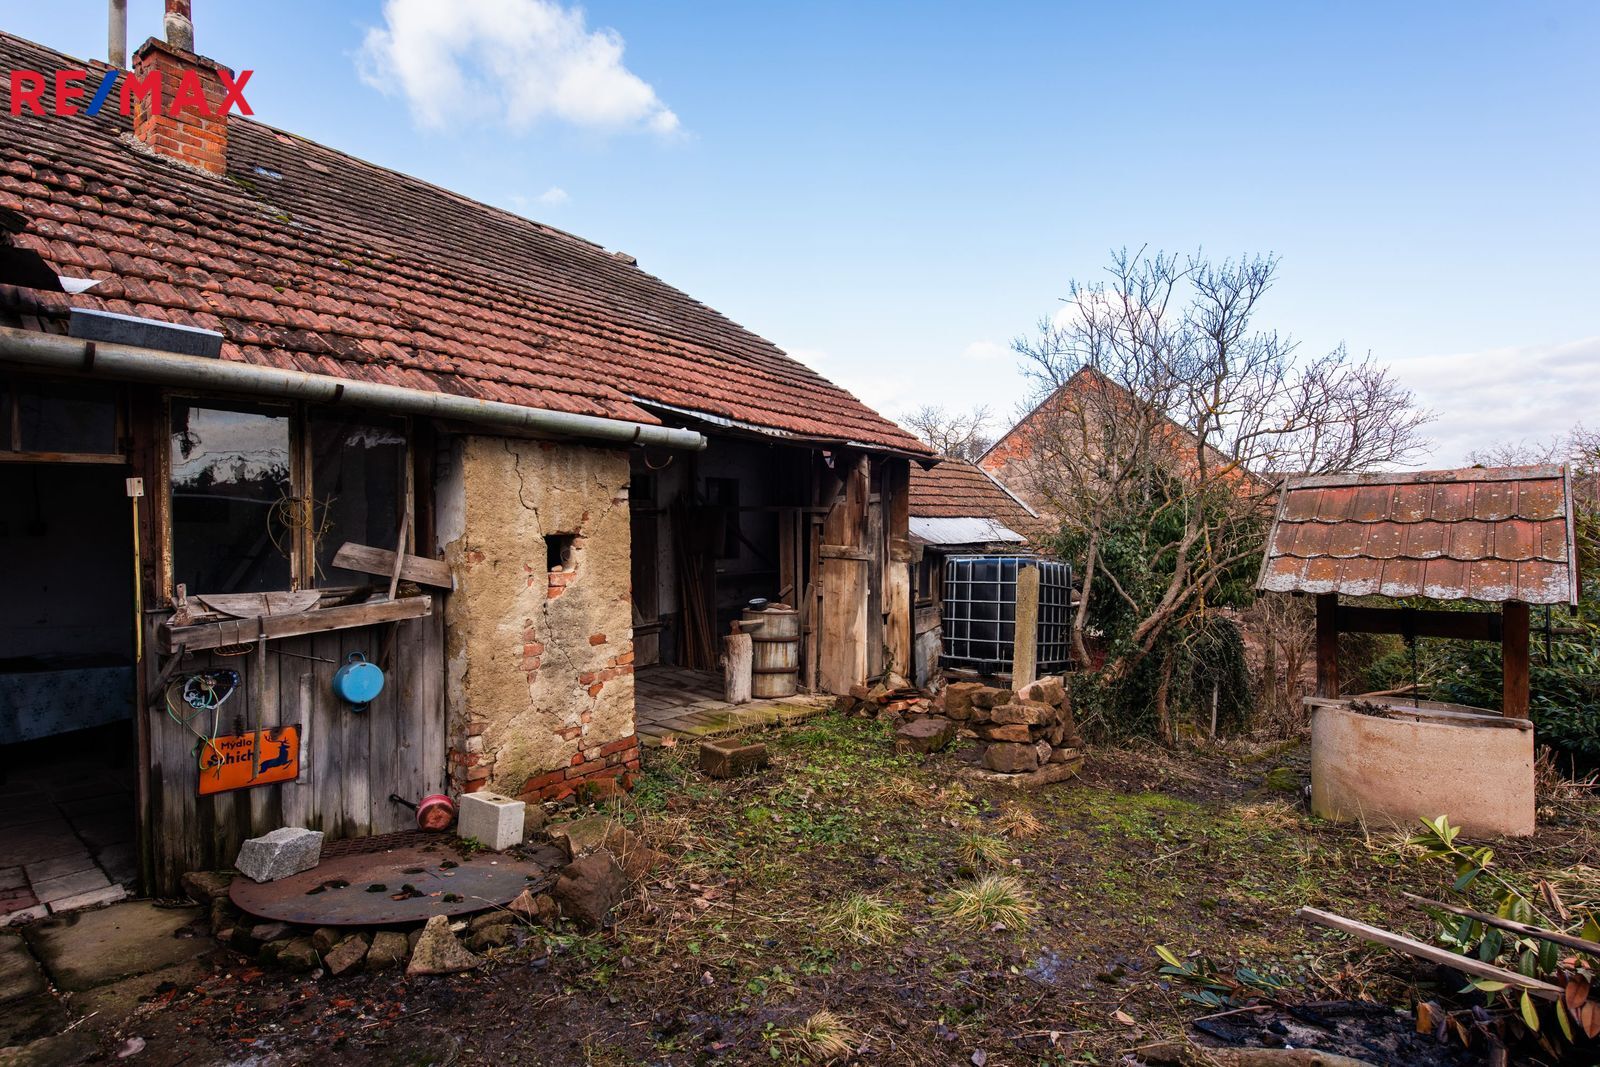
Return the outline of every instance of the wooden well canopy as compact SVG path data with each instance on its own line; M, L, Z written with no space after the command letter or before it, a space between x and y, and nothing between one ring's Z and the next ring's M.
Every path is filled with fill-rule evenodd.
M1529 702L1529 605L1577 604L1579 591L1570 474L1564 465L1531 466L1289 478L1281 491L1257 588L1264 591L1315 594L1317 599L1317 696L1338 697L1337 633L1362 632L1499 641L1503 650L1503 714L1527 718ZM1422 598L1500 604L1501 613L1340 605L1340 597Z

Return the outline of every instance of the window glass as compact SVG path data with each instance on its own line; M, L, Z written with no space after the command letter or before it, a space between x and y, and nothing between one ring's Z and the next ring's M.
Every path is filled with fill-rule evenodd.
M172 519L174 582L185 584L190 593L253 592L291 589L293 534L283 523L283 515L294 511L277 505L291 496L290 421L286 415L226 410L173 402L171 428Z
M313 417L311 422L312 490L314 501L317 586L370 584L376 580L373 576L332 567L332 559L346 541L389 550L396 548L403 512L406 452L404 430L400 423L363 422L335 417Z
M10 410L6 411L4 433L0 446L9 450L15 443L20 451L111 455L120 451L117 433L117 393L114 386L92 382L18 382L14 384L16 412L15 432L10 423Z

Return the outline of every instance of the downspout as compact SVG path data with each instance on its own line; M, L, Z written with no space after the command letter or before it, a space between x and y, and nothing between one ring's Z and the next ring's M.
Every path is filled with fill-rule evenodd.
M274 399L305 401L312 404L356 406L545 435L687 450L704 450L707 438L695 431L587 415L559 412L436 392L171 353L125 345L90 342L61 335L0 327L0 358L20 364L175 387L212 389Z

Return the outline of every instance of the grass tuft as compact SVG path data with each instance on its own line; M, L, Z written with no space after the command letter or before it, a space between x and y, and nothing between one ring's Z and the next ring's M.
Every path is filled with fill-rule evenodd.
M806 1062L830 1062L849 1056L860 1044L860 1035L829 1009L822 1009L810 1016L799 1025L780 1030L776 1039L782 1047Z
M881 945L895 939L904 923L896 905L870 894L855 894L828 908L821 919L821 930L840 934L849 939L867 945Z
M1019 805L1011 804L1004 809L996 821L996 825L1000 832L1009 837L1020 840L1036 838L1045 832L1045 824L1029 810Z
M978 832L970 832L963 835L957 846L958 855L963 865L974 870L990 867L1002 867L1008 865L1013 853L1011 846L1003 839Z
M916 805L926 803L929 799L929 790L910 779L902 776L889 776L874 788L871 795L876 801L902 805Z
M948 918L976 929L984 929L999 925L1014 930L1023 929L1038 908L1031 894L1015 877L991 874L965 885L949 890L940 901L940 909Z

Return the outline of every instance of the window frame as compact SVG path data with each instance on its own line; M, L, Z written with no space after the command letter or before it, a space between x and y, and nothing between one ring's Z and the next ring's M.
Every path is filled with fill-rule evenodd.
M45 463L76 463L126 466L131 462L127 390L119 385L111 384L115 423L114 434L117 452L59 452L23 449L21 439L20 397L21 387L30 382L47 385L76 380L57 376L33 375L8 371L0 376L0 402L6 409L9 433L0 440L0 462Z
M186 392L165 393L161 405L162 432L158 454L163 492L162 592L169 605L176 602L178 586L174 534L172 460L173 405L179 403L201 408L287 417L288 425L291 489L296 500L315 499L312 421L320 415L336 415L358 422L369 416L374 424L395 427L404 439L400 465L401 484L398 488L403 532L401 551L414 554L418 536L415 526L417 434L413 419L364 409L319 407L300 402L280 404ZM294 530L290 559L290 591L345 587L335 583L319 584L316 580L316 544L309 526ZM185 590L186 594L218 593L222 590ZM380 584L375 575L371 584Z

